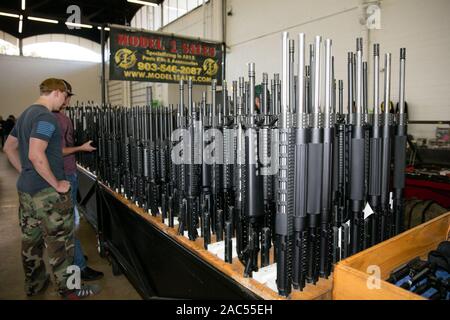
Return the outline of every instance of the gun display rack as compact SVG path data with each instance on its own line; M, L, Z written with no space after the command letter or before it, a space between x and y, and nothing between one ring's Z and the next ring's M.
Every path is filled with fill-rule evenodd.
M273 293L257 292L263 298L288 297L295 299L323 297L331 287L331 274L335 263L402 232L407 116L405 112L405 72L406 50L401 48L399 60L399 110L395 115L388 107L391 103L391 53L384 55L384 102L380 103L379 93L380 47L376 43L373 48L373 112L369 113L367 62L363 61L363 38L356 40L356 53L348 52L348 106L345 114L343 105L344 85L342 80L335 80L332 40L317 36L309 48L309 65L307 65L305 35L299 33L297 56L294 42L285 31L282 36L282 73L274 75L269 85L269 75L263 72L259 110L255 107L256 67L254 63L248 63L248 78L241 77L232 83L230 97L224 82L221 102L216 101L216 82L212 81L209 92L203 92L201 101L194 103L191 80L187 81L187 102L185 81L180 81L179 89L180 97L178 106L136 106L132 108L83 106L70 109L78 142L93 140L98 149L97 154L82 154L78 160L85 168L96 173L103 186L112 190L117 198L131 205L146 221L166 223L168 229L163 231L172 236L178 235L185 245L191 243L200 256L216 242L224 242L223 263L215 266L248 289L255 290L262 286L255 281L262 269L275 268L277 273L264 286L274 289ZM293 70L296 56L298 69ZM310 290L316 292L308 297ZM373 212L368 213L368 204Z

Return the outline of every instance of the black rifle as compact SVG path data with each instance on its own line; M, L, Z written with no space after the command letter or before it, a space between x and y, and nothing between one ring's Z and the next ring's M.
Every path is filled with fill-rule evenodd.
M370 170L370 138L372 131L372 125L373 115L368 113L368 64L365 60L362 64L363 71L363 75L362 77L363 81L362 90L362 102L364 118L364 204L366 207L366 202L369 196ZM364 230L363 239L364 239L362 247L363 250L367 248L372 245L372 229L374 218L375 216L371 214L364 219Z
M250 277L253 271L258 271L258 255L260 248L260 237L264 221L263 184L262 176L260 173L260 163L258 157L258 129L255 123L255 112L254 108L255 96L255 68L254 63L249 63L249 91L247 103L247 124L245 142L245 155L246 171L245 178L246 200L244 224L248 224L248 241L243 253L243 258L245 267L244 274L245 277Z
M245 221L244 211L246 195L245 184L246 166L244 154L245 150L245 138L243 110L244 98L243 99L244 80L241 76L239 79L239 94L236 105L236 113L234 125L234 154L235 164L233 172L234 174L234 178L235 206L236 238L236 244L238 256L241 262L245 261L243 252L247 245L247 235L248 227Z
M323 167L322 194L321 227L320 265L319 270L320 276L327 278L331 272L331 265L332 249L331 245L332 233L331 227L332 197L333 158L335 117L333 112L332 91L333 85L331 40L327 38L325 45L326 45L325 58L325 103L324 124L323 133L324 137L323 144Z
M209 158L202 157L201 176L201 196L202 232L201 236L204 238L204 245L206 249L211 240L211 230L214 234L216 230L215 224L216 220L216 212L213 205L212 182L212 164ZM212 122L212 118L215 112L212 105L210 107L208 113L206 99L206 92L203 92L202 99L200 117L201 122L200 123L202 136L201 137L202 151L204 151L211 147L212 141L212 137L207 136L210 132ZM211 86L212 96L215 95L216 84L214 81ZM217 241L221 241L222 239L219 235Z
M169 193L168 195L169 179L169 155L169 143L167 129L168 129L168 125L167 121L168 117L168 108L164 107L161 107L159 117L159 130L160 134L159 147L159 160L160 164L159 171L160 175L161 211L161 217L163 221L167 218L168 205Z
M223 190L224 208L227 210L226 221L230 222L231 228L230 237L234 235L235 226L234 211L234 206L235 202L233 185L234 173L233 169L235 161L234 146L234 131L233 127L234 123L234 117L237 113L237 82L233 80L232 89L234 111L232 116L231 110L231 106L225 116L225 121L223 129L223 158L224 162L223 169ZM223 85L223 90L226 90L226 85Z
M174 151L174 146L176 142L172 138L172 133L176 128L176 118L173 106L168 109L168 116L167 120L168 126L168 131L167 135L168 139L168 160L169 172L168 195L168 213L168 223L169 227L174 227L174 218L179 215L178 208L178 177L177 166L173 160L172 162L172 154Z
M381 120L379 97L379 45L375 43L374 48L374 91L373 95L374 103L374 110L370 140L370 168L369 175L368 194L369 196L368 201L374 213L373 216L373 220L371 232L371 245L377 244L380 240L379 230L380 222L381 181L382 149Z
M106 178L105 176L105 172L104 168L106 167L107 157L106 150L106 146L107 132L105 126L105 122L104 111L99 109L97 109L98 115L98 176L102 179ZM74 127L74 131L76 132L78 128ZM75 125L76 121L74 121Z
M186 160L188 156L187 147L188 142L185 140L189 138L188 135L184 136L184 132L180 139L176 145L176 150L180 149L181 146L180 154L181 158L181 163L176 165L178 181L177 180L178 188L177 186L178 194L178 204L177 202L179 216L178 217L179 222L178 233L182 235L187 228L187 214L186 210L187 208L186 197L187 183L186 179L187 165ZM186 130L187 119L185 115L184 94L184 81L180 79L180 86L179 84L180 94L180 102L178 107L177 118L177 128L181 130Z
M346 206L347 202L347 186L346 179L347 159L346 155L347 145L347 126L345 122L345 116L343 110L343 81L339 80L338 84L339 96L338 111L336 114L336 119L335 132L336 136L335 143L335 151L334 155L335 167L334 175L335 179L334 204L333 235L333 246L334 250L333 255L333 264L341 260L341 253L342 249L339 240L340 236L342 239L342 225L346 220L346 216L347 210Z
M405 186L405 173L406 153L407 131L407 116L405 108L405 71L406 49L402 48L400 52L399 100L399 110L395 135L394 140L394 164L393 181L394 197L393 202L394 226L392 235L396 235L403 231L404 206L403 193Z
M120 125L121 123L119 115L119 111L116 107L113 112L113 132L112 136L113 140L113 152L112 166L113 164L112 173L113 177L112 178L113 182L113 186L116 192L120 192L121 186L122 177L121 172L121 167L122 151L120 147Z
M152 210L151 206L153 194L152 191L151 168L151 138L152 134L151 122L151 106L145 106L143 115L144 119L143 132L143 143L142 141L143 149L143 168L144 190L144 210L148 211Z
M278 147L271 117L269 110L269 102L268 77L267 73L263 73L261 108L262 124L259 129L259 139L258 143L260 152L260 166L261 164L260 174L262 174L263 182L263 193L264 215L264 225L267 230L263 230L263 236L261 250L261 266L263 267L269 265L269 251L271 247L272 235L272 231L275 225L275 220L276 206L274 190L274 169L276 169L277 154L274 149Z
M352 128L351 141L351 157L350 164L351 168L350 177L350 210L352 214L351 227L351 253L354 254L361 250L364 238L364 217L363 213L364 205L364 192L365 176L364 172L365 162L365 140L364 115L362 102L363 94L363 90L362 86L363 82L362 57L362 38L357 38L356 71L356 112Z
M132 185L131 162L131 146L129 132L129 125L130 111L131 110L127 109L123 111L123 116L122 120L123 124L123 130L122 134L123 144L123 165L122 172L124 176L124 184L123 182L124 190L124 194L129 200L132 195Z
M199 143L197 136L199 135L201 129L197 120L197 111L192 100L192 80L189 78L188 85L188 94L189 98L188 100L189 104L188 121L189 140L190 144L187 151L190 152L190 158L187 167L187 195L186 193L187 201L187 225L188 235L190 240L195 240L198 236L197 228L200 209L199 199L200 197L200 174L201 166L198 161L201 161L201 155L198 154L200 148L196 147L196 143Z
M138 192L137 188L138 172L137 166L138 160L137 153L138 155L137 148L138 143L137 139L136 116L136 110L133 106L131 109L130 128L129 128L131 133L130 136L130 148L131 170L132 179L131 182L131 199L133 203L137 203L138 199Z
M273 201L275 204L275 210L273 216L273 221L270 222L271 226L271 238L274 242L276 237L275 226L276 215L278 198L278 188L279 184L278 177L279 153L279 141L278 118L280 114L280 92L281 84L280 75L275 72L273 80L273 89L271 93L270 109L270 113L271 127L272 133L271 137L275 139L273 146L275 147L270 150L274 152L270 158L276 161L276 169L277 171L275 175L272 179ZM276 249L278 248L274 247L274 256L276 256ZM267 227L269 225L269 221L266 224Z
M291 291L292 279L292 250L294 230L293 229L293 205L294 199L293 195L294 177L294 165L293 161L288 161L292 158L294 151L295 139L291 126L291 118L289 101L291 86L289 74L289 69L293 67L289 58L289 40L287 32L283 32L282 45L282 68L281 99L281 112L279 122L279 163L278 186L278 203L275 226L276 232L275 244L276 248L277 276L277 286L279 294L283 296L289 296Z
M323 166L323 118L319 108L320 86L320 59L321 37L317 36L315 40L315 44L313 58L313 69L311 74L312 78L311 83L313 113L312 120L311 139L308 144L308 170L307 209L309 224L308 270L307 277L307 281L314 284L318 281L320 260L320 220L322 196Z
M309 119L306 102L306 97L308 93L305 94L306 87L305 80L306 73L304 68L305 64L305 36L302 32L299 37L298 85L297 83L298 101L297 116L295 130L296 139L295 148L295 194L294 227L293 273L292 278L293 287L298 290L303 290L306 284L307 264L308 233L307 218L307 173L308 145L310 137Z
M385 70L384 93L384 113L382 129L382 148L381 183L381 206L380 229L380 240L383 241L389 237L390 229L389 231L391 213L389 201L390 181L391 151L391 137L392 115L389 111L390 99L391 63L391 53L385 53Z
M143 152L143 147L142 143L143 139L142 140L143 128L142 130L143 124L142 122L143 118L142 113L143 111L141 107L136 107L135 111L136 111L135 127L136 129L136 159L137 163L136 168L137 169L136 174L136 185L135 190L136 194L136 198L138 206L143 207L144 205L144 192L143 159L144 161Z
M216 81L213 79L211 89L211 134L209 135L211 139L213 154L211 170L211 189L213 201L212 200L213 207L214 225L217 242L223 240L225 217L224 211L223 178L223 120L223 115L221 105L216 103ZM226 98L224 102L226 103Z

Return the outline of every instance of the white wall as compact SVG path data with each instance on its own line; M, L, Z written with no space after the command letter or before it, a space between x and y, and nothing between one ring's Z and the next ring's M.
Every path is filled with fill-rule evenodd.
M91 50L96 53L101 53L101 48L100 44L90 40L81 37L64 34L44 34L30 37L23 39L23 46L39 43L50 42L59 42L71 44L75 45Z
M45 79L51 77L63 78L71 84L76 95L72 98L72 102L93 100L98 103L101 99L100 72L100 66L98 63L57 60L26 57L0 55L0 114L4 117L10 114L17 116L21 114L23 110L35 101L39 95L39 84Z
M252 62L256 63L257 81L261 81L261 72L268 72L271 78L274 73L281 73L281 35L283 31L288 31L291 38L297 40L297 34L301 32L306 33L307 43L312 42L316 35L333 39L333 52L335 56L336 66L336 78L342 78L346 69L346 52L355 47L355 38L362 35L362 28L357 23L359 14L358 1L354 0L342 0L338 1L332 0L300 0L265 1L249 0L244 1L234 0L227 0L227 10L232 12L232 16L227 16L227 35L226 41L229 48L227 59L227 80L234 80L241 76L247 77L246 63Z
M429 1L413 0L384 0L382 4L382 30L376 30L371 33L372 41L378 41L384 49L393 52L394 65L393 74L393 91L394 98L398 98L398 48L403 46L407 48L406 83L406 98L409 110L409 119L414 120L450 120L450 20L447 16L450 12L450 0L433 0ZM434 125L411 125L409 131L418 136L435 137Z

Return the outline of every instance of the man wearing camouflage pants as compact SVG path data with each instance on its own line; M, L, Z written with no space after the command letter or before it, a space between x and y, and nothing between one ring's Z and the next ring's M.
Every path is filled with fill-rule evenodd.
M4 150L9 160L20 174L17 184L19 196L19 217L22 234L22 258L25 275L25 291L28 296L32 296L45 290L50 279L45 269L43 258L44 242L48 250L49 260L55 279L55 283L59 293L64 297L70 299L79 299L97 293L97 287L85 286L74 289L68 289L68 267L72 265L74 254L74 245L73 241L74 221L73 210L70 193L70 183L64 179L63 161L61 147L59 127L52 112L60 109L68 95L65 83L61 79L50 78L40 84L40 96L37 101L23 112L5 143Z

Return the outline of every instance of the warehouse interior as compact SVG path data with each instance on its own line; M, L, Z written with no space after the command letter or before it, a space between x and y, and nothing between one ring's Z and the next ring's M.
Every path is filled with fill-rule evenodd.
M76 153L78 184L76 205L82 221L75 232L82 245L88 267L103 273L92 282L102 289L85 299L100 300L178 299L397 300L450 300L450 105L450 64L448 57L450 46L449 0L278 0L70 0L14 0L0 3L0 136L3 148L10 134L18 142L15 128L25 121L21 116L39 98L39 85L49 78L64 79L74 93L65 112L71 121L74 147L91 141L95 151ZM26 296L19 215L18 173L9 161L8 146L0 154L0 300L59 300L55 281L39 294ZM235 139L233 160L251 161L250 143L263 150L269 148L280 164L270 179L261 174L262 163L238 165L207 163L206 159L181 165L175 162L176 129L186 129L194 140L196 118L202 130L212 129L223 133L223 141L216 138L201 146L223 143L219 150L226 152L226 130L256 130L256 136L246 135L241 149ZM182 53L203 64L197 74L210 72L205 66L209 53L215 70L205 79L173 76L154 81L127 75L118 65L136 57L148 57L135 65L151 66L152 57L178 52L168 44L196 43ZM382 280L381 290L367 289L366 280L375 264ZM142 43L158 37L168 42L162 50ZM118 60L119 45L131 55ZM52 270L48 253L43 251L48 271ZM197 44L212 51L192 52ZM387 231L383 229L384 219L392 219ZM120 44L120 37L126 34L128 44ZM232 180L227 190L227 166Z

